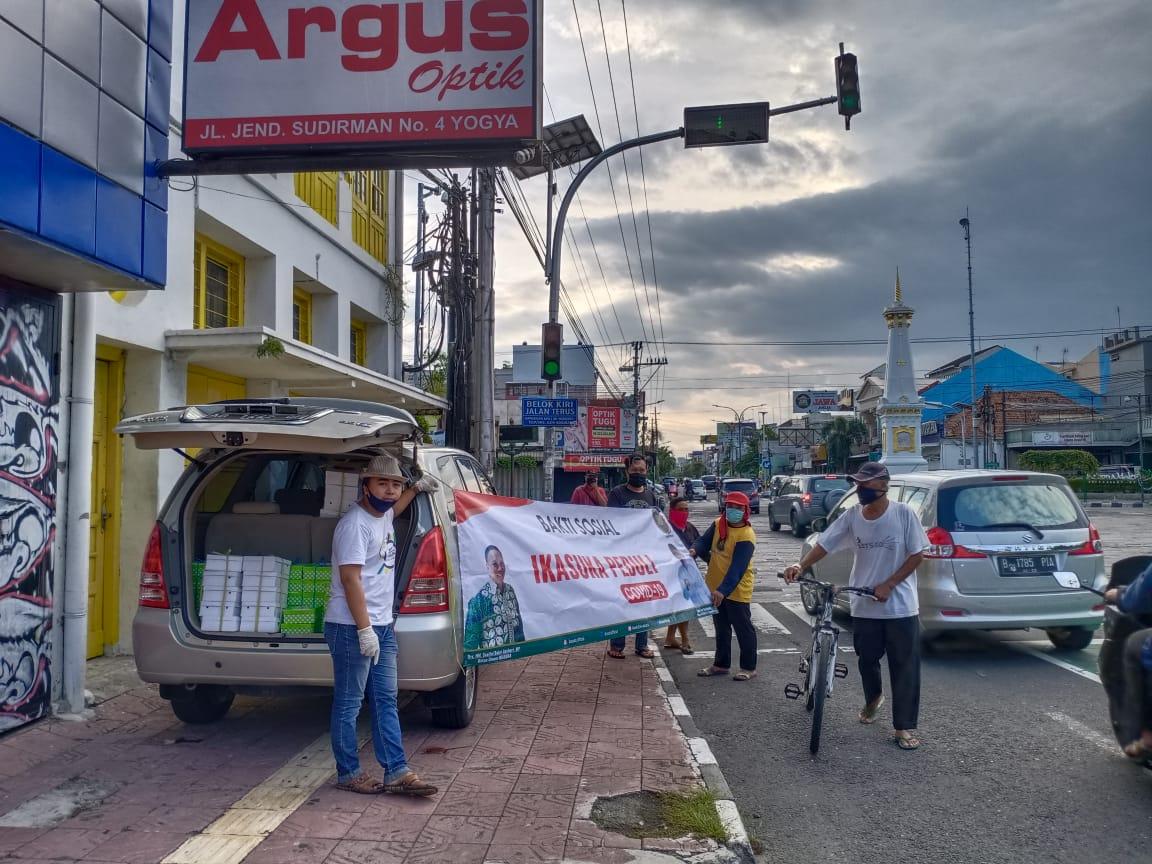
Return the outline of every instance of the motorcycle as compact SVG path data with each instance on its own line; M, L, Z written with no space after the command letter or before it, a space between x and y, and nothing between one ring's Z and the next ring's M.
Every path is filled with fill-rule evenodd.
M1152 615L1130 616L1109 603L1105 608L1102 643L1098 658L1099 676L1108 698L1109 717L1114 736L1120 745L1124 746L1135 738L1140 730L1129 729L1129 711L1124 672L1124 648L1126 639L1135 631L1152 627ZM1152 562L1152 554L1121 559L1112 565L1107 589L1129 586ZM1058 573L1057 578L1064 587L1083 589L1104 597L1104 592L1081 584L1074 574ZM1144 766L1152 771L1152 756L1143 761Z

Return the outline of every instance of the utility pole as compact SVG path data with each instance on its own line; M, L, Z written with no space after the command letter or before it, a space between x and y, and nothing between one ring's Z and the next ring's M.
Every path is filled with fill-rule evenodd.
M494 232L496 175L494 167L479 168L476 174L478 184L475 244L477 260L475 306L473 365L473 383L477 420L474 451L486 471L491 475L495 464L494 377Z
M657 367L667 365L668 361L666 357L652 358L642 361L641 356L645 343L641 341L632 342L633 358L631 365L621 366L618 371L625 372L631 372L633 377L633 392L632 399L633 407L636 412L636 425L638 429L644 421L644 414L640 410L640 372L643 367ZM643 441L638 435L638 443ZM654 443L652 450L657 449Z
M468 193L454 177L448 195L449 243L451 265L447 275L448 284L445 289L445 302L449 305L448 326L447 402L449 407L445 427L446 445L462 449L470 448L471 414L472 410L470 369L472 356L472 311L474 292L474 263L468 242Z
M959 223L963 229L967 250L967 265L970 349L970 391L972 411L976 411L976 381L974 327L974 310L972 278L970 223L968 216L968 210L966 207L966 214ZM973 440L972 468L980 468L979 455L979 450L976 443L977 440L973 424L972 442Z

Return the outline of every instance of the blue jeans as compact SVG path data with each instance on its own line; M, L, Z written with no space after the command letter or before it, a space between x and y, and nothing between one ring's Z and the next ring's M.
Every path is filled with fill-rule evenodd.
M648 631L642 631L635 634L635 650L638 654L647 648L648 640ZM622 651L626 648L626 637L620 637L610 640L610 647L615 650Z
M357 719L366 693L372 718L372 739L375 756L384 771L384 782L394 782L409 771L403 746L397 704L397 645L393 626L373 626L380 643L380 656L376 665L360 653L356 626L325 622L324 635L333 659L334 687L330 726L333 752L338 770L338 782L348 782L361 774L357 744Z

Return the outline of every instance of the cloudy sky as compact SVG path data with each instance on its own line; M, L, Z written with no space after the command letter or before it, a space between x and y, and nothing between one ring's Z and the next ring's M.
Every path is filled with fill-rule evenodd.
M898 267L907 302L916 309L912 338L936 340L914 345L916 367L923 372L967 351L967 273L961 217L970 210L978 344L1004 344L1045 361L1080 358L1118 325L1152 324L1152 65L1146 43L1152 28L1152 4L1144 0L952 0L626 0L628 39L620 0L545 0L545 123L583 113L603 143L680 126L684 105L767 100L775 107L831 95L838 41L859 57L863 111L847 133L833 106L772 118L769 144L687 151L678 140L645 147L643 155L610 162L615 195L603 167L584 184L570 217L562 280L605 371L626 390L621 343L644 339L648 356L666 356L670 363L647 387L649 402L660 400L659 428L681 455L730 413L711 407L716 402L739 409L762 402L769 422L787 419L787 387L847 387L884 359L882 307L890 300ZM537 341L548 303L542 273L508 207L497 218L497 362L511 358L512 344ZM523 193L544 225L545 180L525 181ZM558 176L561 195L571 176Z

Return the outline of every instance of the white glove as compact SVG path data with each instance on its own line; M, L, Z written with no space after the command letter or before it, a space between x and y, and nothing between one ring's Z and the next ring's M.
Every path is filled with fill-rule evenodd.
M436 491L440 488L440 484L435 478L428 474L425 474L413 485L417 492L431 493Z
M378 636L375 632L373 627L369 627L357 630L360 652L364 656L369 657L374 665L378 662L380 654L380 648Z

